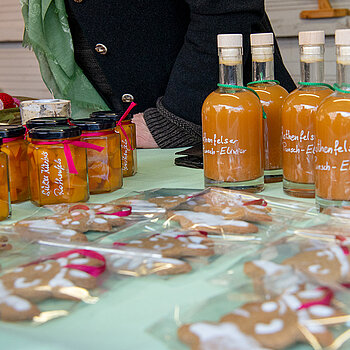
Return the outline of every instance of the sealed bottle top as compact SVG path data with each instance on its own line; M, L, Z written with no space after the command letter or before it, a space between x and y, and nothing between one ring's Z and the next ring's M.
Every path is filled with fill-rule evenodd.
M252 56L252 60L258 62L267 62L273 60L274 40L274 38L273 33L258 33L256 34L251 34L250 37Z
M218 34L217 37L217 46L220 48L230 48L235 47L239 48L243 47L243 38L242 34Z
M0 137L3 138L12 138L22 136L24 135L26 131L24 127L23 126L13 125L1 125L0 128Z
M58 126L69 125L69 118L61 117L45 117L41 118L35 118L27 121L26 126L29 130L30 129L37 127L54 126Z
M350 46L350 29L340 29L335 31L335 45Z
M81 135L81 130L79 127L75 126L71 126L67 125L67 126L56 126L39 127L29 130L29 137L33 139L47 139L45 140L54 139L63 139L68 138L77 137Z
M123 115L123 112L104 111L97 111L90 114L90 118L109 118L115 121L116 122L118 122ZM131 120L133 116L133 115L134 114L130 113L122 120Z
M94 118L87 118L74 120L74 125L78 126L81 130L86 131L96 131L108 129L113 129L115 126L115 122L112 118L108 118L106 117L104 118L100 117L96 117Z
M299 32L299 44L300 46L305 45L324 45L325 43L325 32L323 31L302 31L304 32Z
M250 39L251 45L252 47L259 46L269 46L274 45L274 38L273 33L255 33L250 35Z

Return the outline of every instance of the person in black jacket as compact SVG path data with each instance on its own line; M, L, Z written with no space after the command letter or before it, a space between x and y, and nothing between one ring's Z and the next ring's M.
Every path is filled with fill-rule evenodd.
M134 118L137 128L137 139L138 147L155 147L166 148L190 146L201 143L201 106L207 95L216 88L218 80L217 33L242 33L244 45L244 83L251 81L251 60L249 38L250 33L273 32L265 11L263 0L246 1L242 0L65 0L74 45L76 62L112 110L119 111L123 109L123 102L134 100L137 104L134 113L138 113ZM275 42L275 76L287 90L291 91L296 87L283 64L277 44Z

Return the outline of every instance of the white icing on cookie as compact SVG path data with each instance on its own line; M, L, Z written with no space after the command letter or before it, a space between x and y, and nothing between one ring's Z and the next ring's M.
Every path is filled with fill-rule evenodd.
M95 223L100 224L106 224L107 222L107 220L102 218L95 218L94 221Z
M69 273L72 277L79 278L87 278L91 276L86 272L80 270L72 269L69 272Z
M274 263L274 262L262 260L254 260L253 263L255 265L261 269L268 275L273 275L278 273L282 273L289 269L288 268L288 267Z
M334 315L334 309L331 307L324 305L315 305L308 308L308 309L311 314L317 317L330 317Z
M304 290L298 293L298 295L300 298L307 299L316 299L320 298L324 295L324 291L315 289L313 290Z
M275 302L270 301L272 302L267 302L263 303L261 307L264 312L272 312L277 310L278 308L278 304Z
M255 326L255 333L258 334L272 334L280 332L284 327L284 323L283 320L279 319L273 319L269 324L261 323L257 323Z
M48 283L49 286L53 288L58 287L70 287L75 285L70 281L64 278L65 274L66 274L67 270L66 268L62 268L57 275L52 278Z
M204 323L195 323L189 326L189 330L193 333L200 339L201 343L200 350L211 350L215 349L220 350L233 350L237 349L242 350L257 350L262 349L261 347L255 339L241 332L235 324L231 323L208 324ZM236 346L239 344L239 347Z
M26 281L26 277L18 277L14 282L14 287L19 289L22 288L28 288L36 286L40 284L41 282L41 280L40 279L36 279L32 281L28 282Z
M237 309L232 312L233 314L249 318L250 317L250 313L247 310L239 308L240 309Z
M284 294L283 296L282 294L282 299L288 306L288 307L294 311L298 310L301 306L302 304L300 300L295 296L290 294Z
M182 210L174 212L177 215L182 216L191 221L195 224L197 225L208 226L228 226L247 227L250 225L244 221L232 220L228 220L223 217L223 216L206 213L200 212L184 211L186 210L180 211Z

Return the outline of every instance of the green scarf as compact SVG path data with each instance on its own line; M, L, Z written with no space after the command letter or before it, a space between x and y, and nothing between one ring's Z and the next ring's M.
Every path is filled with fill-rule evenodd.
M72 39L65 8L64 0L21 0L22 12L25 24L25 28L23 42L23 46L32 48L36 55L39 64L42 77L46 85L55 98L72 100L72 118L87 117L91 111L110 109L83 73L76 63L74 57L74 51Z

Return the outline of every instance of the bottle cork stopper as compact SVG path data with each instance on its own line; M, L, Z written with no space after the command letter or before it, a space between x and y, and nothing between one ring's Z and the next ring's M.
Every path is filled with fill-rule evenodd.
M269 46L274 45L274 37L273 33L258 33L254 34L251 34L250 37L251 46Z
M343 45L345 46L350 45L350 29L341 29L335 31L335 44L338 45Z
M240 48L243 46L243 38L242 34L218 34L217 37L217 43L219 48L231 48L235 47Z
M299 32L299 45L323 45L325 42L325 35L324 31L305 31L303 32Z

